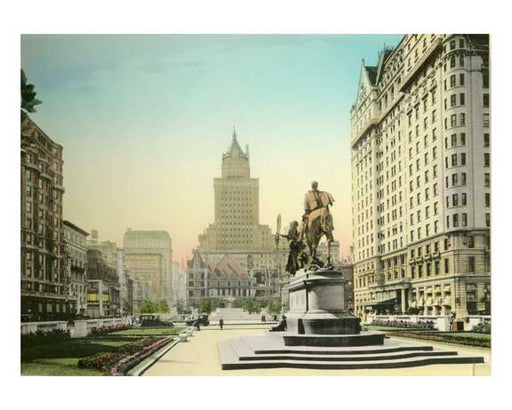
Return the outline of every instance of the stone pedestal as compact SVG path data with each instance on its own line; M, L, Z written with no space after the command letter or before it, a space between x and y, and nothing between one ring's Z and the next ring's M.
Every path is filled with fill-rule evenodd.
M299 270L286 287L289 294L289 300L290 310L287 315L288 332L303 335L352 335L360 333L360 319L349 313L344 298L345 280L340 270L320 269L315 271L309 271Z

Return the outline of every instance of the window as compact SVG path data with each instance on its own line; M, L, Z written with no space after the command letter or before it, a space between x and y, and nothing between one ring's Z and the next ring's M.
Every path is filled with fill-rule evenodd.
M438 202L435 202L434 205L434 215L437 215L438 213Z
M437 165L434 165L433 168L433 177L436 178L437 176Z
M456 46L456 42L457 41L453 40L451 41L450 42L450 50L454 50Z
M456 84L456 77L455 75L451 75L450 78L450 87L454 87Z
M468 236L468 240L467 244L468 248L474 248L474 237L472 236Z
M458 194L453 194L452 197L452 205L455 206L453 207L458 206Z
M464 93L460 93L459 99L460 105L465 105L465 95Z
M465 113L461 113L460 116L460 126L464 126L465 124Z
M483 116L483 126L485 127L489 127L490 123L490 118L489 113L484 113Z
M490 213L486 213L486 226L489 227L491 226L490 219Z
M489 94L483 94L483 106L485 107L489 107Z
M490 165L490 154L488 153L484 153L484 165L485 167L489 167Z
M462 166L466 165L466 155L465 153L461 153L461 164Z
M461 133L460 136L461 145L464 146L466 145L466 137L465 133Z
M446 206L448 209L450 205L449 204L449 196L446 196Z
M454 228L459 226L458 214L453 214L453 226Z
M432 131L432 140L435 141L436 141L437 137L436 129L435 127Z
M457 145L457 136L456 134L452 134L451 137L451 146L453 147Z
M460 48L464 48L464 43L465 45L464 39L460 39L459 42L459 46Z
M486 207L490 207L490 193L485 193L485 205Z
M458 185L458 177L457 173L453 173L455 174L452 174L452 186L454 186Z
M462 206L466 206L467 204L467 195L466 193L462 193L461 196L461 204Z
M450 59L450 68L454 68L456 64L456 60L454 55L452 55Z
M438 185L436 182L433 186L433 195L436 196L438 195Z
M465 173L461 173L461 185L465 186L466 184L466 173L464 172Z
M432 154L434 161L437 157L437 147L433 147L432 153L433 155Z
M447 251L449 247L449 239L447 238L445 239L444 240L444 251Z
M467 213L462 213L462 226L467 226Z
M453 167L457 166L458 165L457 162L457 154L452 154L451 160L452 166Z
M464 67L465 63L464 57L462 54L460 57L460 66L463 67Z
M456 104L456 94L452 94L450 97L450 107L454 107Z
M484 186L486 187L490 187L490 173L485 173L484 178Z
M445 274L447 274L449 273L449 260L450 259L446 258L444 260L445 270L444 268Z
M457 125L456 114L452 114L450 117L450 123L451 127L455 127Z
M490 135L489 133L485 133L484 136L484 147L489 147L490 145Z
M450 227L450 217L448 216L446 216L446 221L447 229L451 228Z
M468 273L474 273L475 269L475 257L473 256L469 256L468 259Z
M465 81L465 74L463 73L461 73L459 77L459 85L462 86L464 85Z

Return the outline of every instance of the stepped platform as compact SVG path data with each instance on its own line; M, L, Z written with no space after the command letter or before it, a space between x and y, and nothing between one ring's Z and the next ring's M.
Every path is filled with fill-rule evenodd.
M471 356L460 356L455 350L434 350L432 346L412 345L384 339L382 333L382 344L376 344L363 346L351 345L315 345L311 346L287 344L287 337L296 337L297 335L287 335L285 331L278 333L270 333L265 336L247 336L219 342L218 349L223 370L245 369L284 368L337 369L363 369L396 368L421 366L433 364L484 363L483 357ZM375 336L375 331L370 335L364 334L369 332L362 332L360 336Z

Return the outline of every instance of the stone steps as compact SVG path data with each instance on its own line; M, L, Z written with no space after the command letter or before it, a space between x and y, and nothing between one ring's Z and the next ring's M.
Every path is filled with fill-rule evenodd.
M459 356L456 350L435 350L430 346L408 345L396 342L386 341L384 345L373 346L343 347L320 347L298 346L291 349L285 346L281 337L271 336L253 336L219 342L218 348L223 370L244 369L285 368L336 369L361 369L398 368L420 366L435 364L484 363L483 357Z

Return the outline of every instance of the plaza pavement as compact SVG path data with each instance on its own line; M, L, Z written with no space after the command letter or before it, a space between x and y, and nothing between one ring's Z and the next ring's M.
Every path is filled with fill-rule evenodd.
M491 374L491 354L489 349L480 348L402 338L391 338L395 340L410 344L431 345L436 349L457 350L460 355L484 356L485 364L454 364L421 366L410 368L388 369L326 370L281 368L275 369L260 369L222 370L217 347L219 341L236 338L245 335L264 335L272 324L251 324L227 323L222 331L217 324L213 324L198 331L186 342L179 343L163 356L142 375L145 376L385 376L485 376Z

